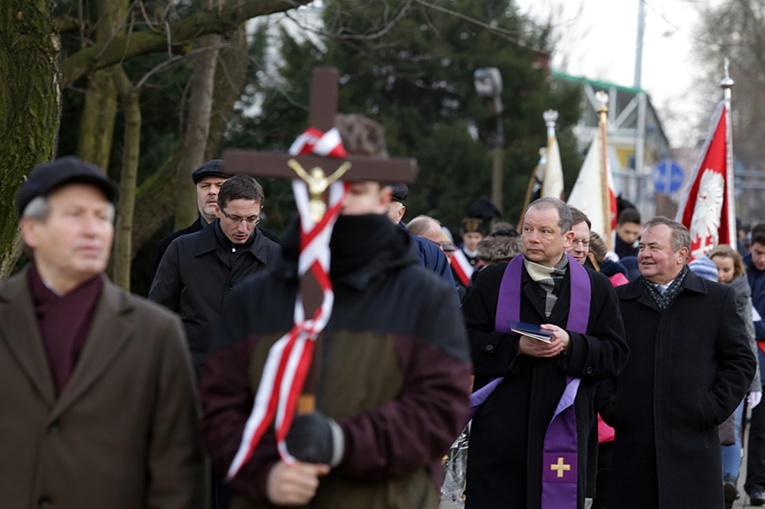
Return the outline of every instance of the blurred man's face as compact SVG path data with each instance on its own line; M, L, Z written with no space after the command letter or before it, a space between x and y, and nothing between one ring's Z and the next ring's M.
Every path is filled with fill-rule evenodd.
M40 273L58 292L65 293L84 283L105 270L108 262L114 231L112 223L112 206L101 191L92 186L83 184L69 184L48 195L49 214L45 219L25 218L21 220L22 234L25 242L33 251L34 259Z
M570 243L566 243L566 250L575 260L581 264L585 263L589 251L590 235L590 229L585 221L581 221L573 226L571 230L574 234L573 238Z
M641 225L637 223L626 222L617 226L617 234L625 243L630 244L634 243L640 235Z
M484 238L483 234L476 232L467 232L462 234L463 243L466 249L472 252L476 251L478 243Z
M406 210L406 207L400 202L395 200L391 200L387 208L387 214L389 218L393 224L398 225L402 220Z
M196 186L199 212L208 224L218 217L219 210L217 203L218 194L222 185L227 179L213 176L208 176L199 181Z
M341 215L385 214L391 201L391 191L390 187L383 187L378 182L368 181L366 182L357 182L350 184L348 192L344 200L342 206Z
M753 243L750 247L750 252L753 263L758 270L765 270L765 245L758 243Z

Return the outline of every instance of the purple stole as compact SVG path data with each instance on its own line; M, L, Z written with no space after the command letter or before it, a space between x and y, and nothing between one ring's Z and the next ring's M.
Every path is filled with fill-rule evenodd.
M543 451L542 494L541 505L542 509L571 509L577 507L578 451L576 419L574 403L581 379L566 375L567 384L554 413L545 435ZM504 273L500 286L495 319L495 330L509 332L508 320L520 321L521 293L521 281L523 265L523 256L517 256L508 265ZM567 322L564 329L585 334L589 316L591 296L591 284L586 269L568 254L569 259L571 295ZM471 395L471 417L477 410L504 378L500 377L493 380Z

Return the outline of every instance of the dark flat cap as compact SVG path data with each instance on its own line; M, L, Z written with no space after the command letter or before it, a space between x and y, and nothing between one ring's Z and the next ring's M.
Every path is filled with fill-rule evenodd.
M112 180L97 166L82 160L74 156L67 156L35 167L20 188L17 197L17 204L19 216L23 214L25 207L35 198L47 195L53 191L67 184L78 183L89 184L100 190L111 203L116 204L119 196L119 191L116 183Z
M408 186L405 184L395 184L391 185L392 193L391 198L395 201L400 202L404 204L408 196Z
M223 167L223 160L219 159L215 159L206 162L192 172L192 179L195 185L204 178L212 176L228 179L232 176L224 172Z

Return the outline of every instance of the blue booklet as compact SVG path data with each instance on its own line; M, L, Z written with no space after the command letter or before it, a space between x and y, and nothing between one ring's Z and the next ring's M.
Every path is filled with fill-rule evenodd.
M550 344L552 341L553 332L551 331L541 329L539 325L523 322L508 320L508 325L511 331L523 336L529 337Z

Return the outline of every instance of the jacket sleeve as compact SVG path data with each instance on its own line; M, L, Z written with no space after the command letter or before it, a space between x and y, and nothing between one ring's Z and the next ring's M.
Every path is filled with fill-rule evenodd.
M752 309L753 309L751 295L748 291L740 291L735 287L733 288L736 293L736 308L739 315L743 318L750 347L755 358L758 359L758 347L755 338L755 334ZM762 391L761 379L759 362L755 362L755 374L752 379L749 389L749 392ZM746 285L745 289L748 290L748 284L744 276L740 276Z
M179 320L173 317L165 328L156 332L162 346L157 356L158 367L157 390L152 428L148 444L146 507L150 509L202 509L206 503L206 478L198 419L198 411L190 359L186 349L184 336Z
M253 407L254 395L250 388L249 365L254 342L247 335L247 311L244 305L249 301L238 287L222 313L211 347L211 354L202 368L199 388L202 407L202 418L201 422L204 445L215 469L220 475L225 476L239 448L247 420ZM267 501L266 480L271 468L279 459L272 434L266 434L240 471L229 483L233 490L252 500Z
M456 304L446 293L452 291L443 287L443 292L423 296L423 306L419 310L418 327L413 337L397 335L395 341L404 372L404 382L402 392L396 399L373 410L338 420L345 438L345 455L337 470L350 477L374 481L405 475L418 468L436 465L468 421L471 366L463 322Z
M181 281L180 270L180 258L179 245L176 238L168 247L160 262L149 292L148 298L170 310L177 313L180 307L180 297L183 286Z
M590 274L592 285L590 315L586 334L568 331L570 338L570 349L559 357L562 369L570 376L599 380L603 380L614 377L622 370L628 359L628 348L625 337L624 325L615 292L608 279L600 274Z
M721 317L716 346L718 363L717 375L706 399L706 406L705 410L713 422L706 423L710 425L719 425L729 416L738 405L748 390L755 372L756 360L750 348L743 318L737 313L736 309L734 291L730 288L726 288L725 296L719 313Z
M512 375L517 362L522 362L518 350L519 336L495 330L495 316L500 284L506 265L502 264L485 268L481 270L472 286L466 294L462 307L468 334L475 376L483 377L495 377Z

